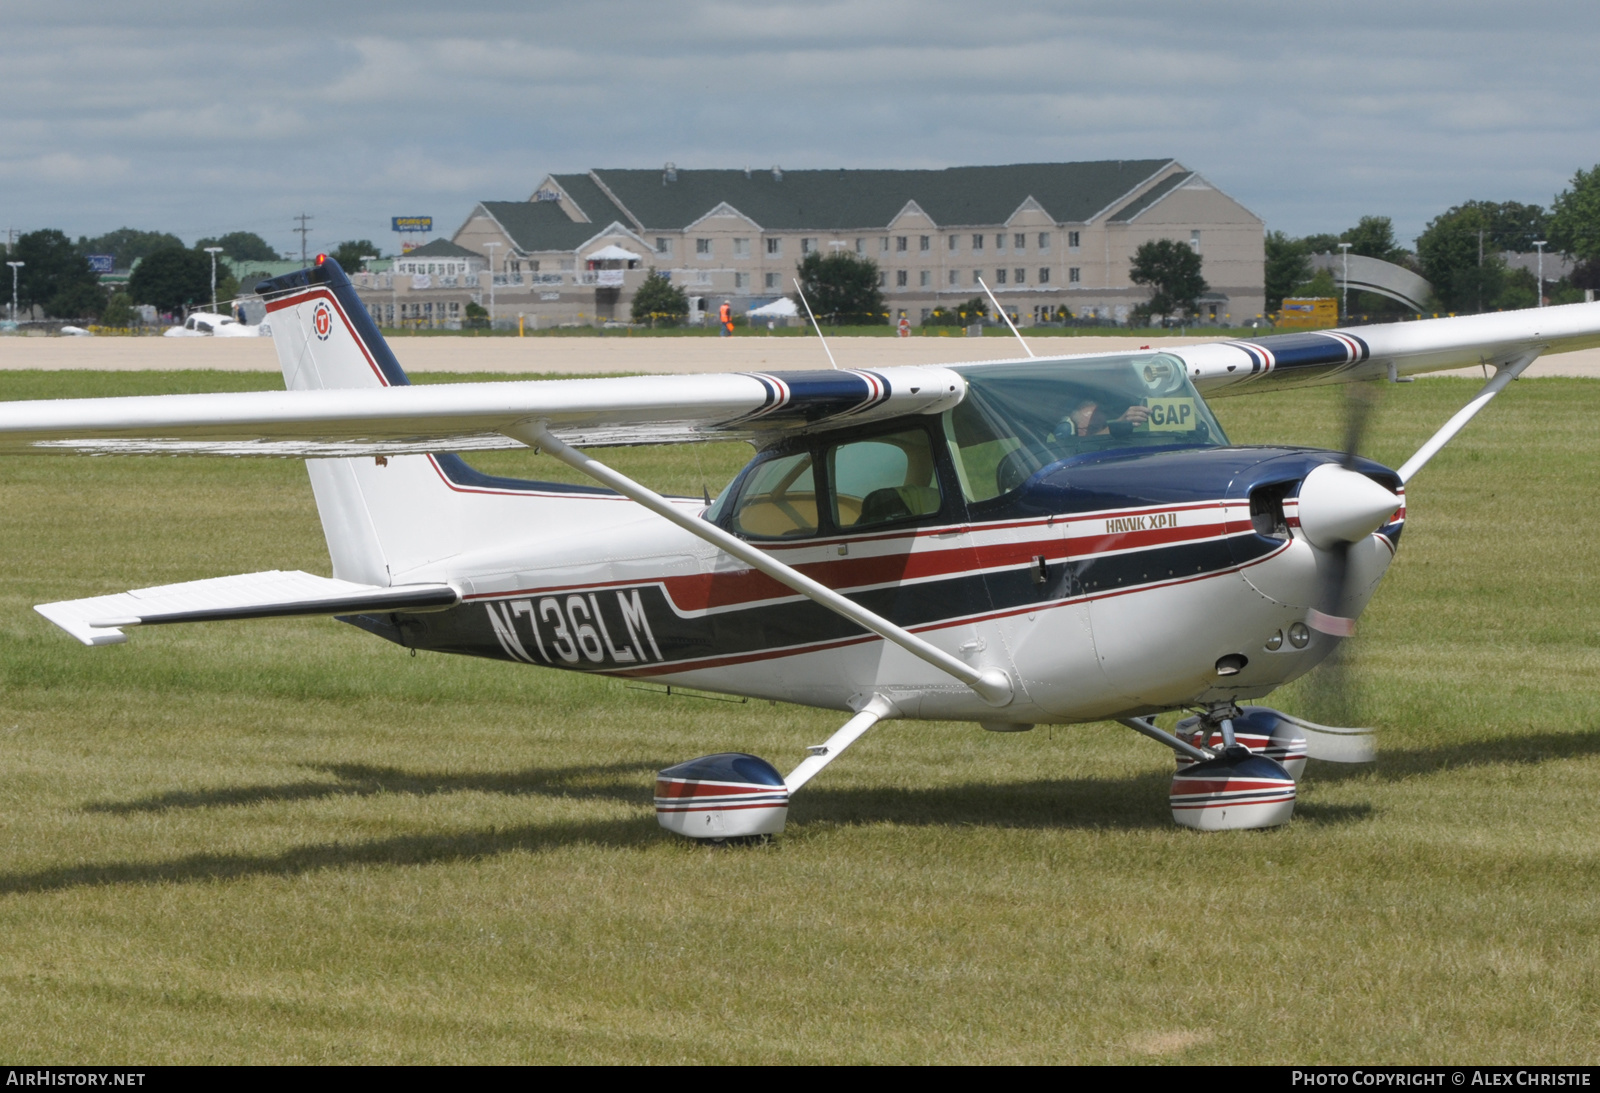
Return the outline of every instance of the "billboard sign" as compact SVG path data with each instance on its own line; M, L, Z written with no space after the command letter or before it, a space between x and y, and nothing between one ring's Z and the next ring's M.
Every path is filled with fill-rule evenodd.
M1305 298L1285 297L1276 323L1279 327L1302 328L1326 328L1338 325L1338 300L1328 297Z
M114 272L114 255L100 255L90 254L87 258L91 272L98 274L109 274Z
M433 229L433 222L431 216L397 216L392 218L392 231L399 233L416 232L431 233Z

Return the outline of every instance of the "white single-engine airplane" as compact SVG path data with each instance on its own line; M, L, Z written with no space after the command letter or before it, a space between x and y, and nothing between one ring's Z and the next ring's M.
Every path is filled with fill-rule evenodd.
M1113 719L1172 748L1180 758L1170 800L1177 823L1210 830L1286 823L1306 755L1360 761L1364 742L1257 706L1238 706L1306 673L1347 637L1394 554L1405 516L1404 484L1484 405L1541 354L1600 346L1600 306L1586 305L1210 343L1166 350L929 367L411 386L336 262L321 256L313 267L262 283L287 391L0 403L0 451L250 454L305 457L332 561L333 578L274 570L41 605L37 611L91 647L121 642L130 626L296 615L330 615L404 646L662 682L851 712L848 721L786 776L754 755L712 754L659 772L655 808L664 828L695 838L743 838L781 831L791 796L880 719L972 720L996 732ZM1200 394L1388 378L1482 363L1495 373L1483 390L1396 472L1349 452L1230 445ZM663 497L584 454L578 446L725 440L747 439L759 453L715 501ZM554 457L593 478L593 488L488 476L450 452L522 445ZM1148 719L1174 708L1197 712L1174 736Z

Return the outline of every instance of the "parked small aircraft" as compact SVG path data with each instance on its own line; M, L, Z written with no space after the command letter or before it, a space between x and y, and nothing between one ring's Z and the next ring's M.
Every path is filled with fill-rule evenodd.
M755 755L713 754L659 772L655 804L663 827L698 839L761 836L782 830L791 796L883 718L970 720L996 731L1114 719L1178 753L1170 805L1177 823L1207 829L1272 826L1289 820L1304 758L1367 759L1366 740L1247 704L1311 670L1347 637L1394 555L1405 520L1405 483L1490 400L1541 354L1600 345L1600 306L1581 305L1364 328L1287 334L1158 350L932 367L411 386L336 262L321 257L313 267L262 283L287 391L0 403L0 451L251 454L305 457L329 549L333 577L273 570L41 605L36 610L88 646L121 643L132 626L295 615L329 615L404 646L662 682L848 711L849 720L786 775ZM1494 372L1484 389L1397 471L1345 451L1230 445L1201 394L1372 380L1481 363ZM745 438L758 453L717 499L663 497L584 453L582 446ZM483 475L455 452L524 446L585 472L593 488ZM1153 725L1153 713L1192 710L1176 736Z

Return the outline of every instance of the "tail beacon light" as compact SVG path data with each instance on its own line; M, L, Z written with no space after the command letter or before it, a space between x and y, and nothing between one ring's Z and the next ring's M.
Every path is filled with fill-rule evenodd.
M658 771L654 801L659 824L667 830L690 838L718 840L779 834L785 826L790 795L783 777L770 763L752 755L740 753L719 753L695 759Z
M1298 492L1299 518L1302 530L1313 546L1327 550L1342 544L1360 541L1384 525L1401 505L1399 497L1370 478L1332 462L1316 467L1303 481Z

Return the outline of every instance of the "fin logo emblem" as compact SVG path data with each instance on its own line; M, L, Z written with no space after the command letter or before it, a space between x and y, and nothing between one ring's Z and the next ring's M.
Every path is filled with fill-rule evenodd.
M322 341L328 340L332 327L332 311L326 302L320 301L315 306L312 323L317 338Z

